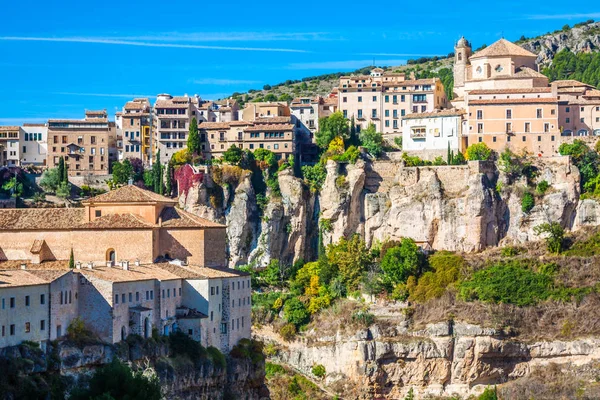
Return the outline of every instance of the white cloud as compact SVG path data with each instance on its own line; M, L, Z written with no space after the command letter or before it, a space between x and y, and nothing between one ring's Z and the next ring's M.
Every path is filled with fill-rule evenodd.
M439 54L422 54L400 53L359 53L355 55L364 56L377 56L398 57L427 57L442 56Z
M192 80L192 83L202 85L217 85L224 86L228 85L257 84L261 82L252 80L242 80L228 79L206 78L201 79L196 79Z
M162 32L154 34L117 37L111 37L111 39L133 41L153 41L189 42L244 41L301 41L324 40L336 40L326 32L286 32L282 33L272 32L201 32L191 33L169 32Z
M222 50L239 51L250 51L279 52L306 53L306 50L279 48L251 47L218 46L174 43L158 43L126 40L122 40L111 38L77 37L32 37L10 36L1 36L0 40L9 41L26 41L49 42L87 43L99 44L132 46L151 47L177 48L194 49Z
M600 18L600 12L594 12L592 13L584 13L562 14L550 14L530 15L526 17L526 19L535 20L547 20L562 19L566 20L577 19L589 19Z
M372 65L374 61L371 59L361 60L333 61L300 63L293 63L288 65L287 69L301 70L310 69L319 69L344 70L356 69ZM381 60L375 59L375 65L381 65L392 66L401 65L406 63L406 59L389 59Z

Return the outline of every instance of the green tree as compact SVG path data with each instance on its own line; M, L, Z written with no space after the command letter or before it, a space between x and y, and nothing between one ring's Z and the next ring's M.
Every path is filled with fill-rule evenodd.
M161 388L159 380L156 376L149 378L145 376L141 371L133 372L126 364L121 362L115 357L112 362L96 370L89 383L89 389L84 389L78 388L73 391L70 398L74 400L105 399L149 400L161 400Z
M264 101L267 102L272 102L277 101L277 96L271 92L264 97Z
M2 190L10 192L11 196L15 197L19 197L22 196L23 192L23 185L18 179L16 176L13 176L2 185Z
M54 167L56 168L51 168L47 170L42 174L39 185L45 190L51 192L55 192L59 186L62 180L62 176L59 167Z
M64 199L68 199L70 197L71 193L72 185L69 183L65 182L61 182L59 186L56 191L56 195L60 198Z
M223 161L224 161L232 165L239 165L242 160L243 152L243 150L239 147L237 145L233 144L230 148L225 151L222 156Z
M370 124L367 128L361 131L359 136L360 140L362 146L366 148L370 154L377 158L380 156L383 150L383 137L381 133L376 131L374 124Z
M409 276L417 276L422 266L422 256L420 251L413 239L407 238L403 238L399 246L393 247L387 250L381 262L381 268L389 280L394 283L405 283Z
M327 175L326 169L324 165L320 163L318 163L312 166L306 165L301 167L302 174L305 182L309 187L312 192L316 192L320 191L325 180Z
M297 328L308 323L310 318L310 314L303 303L296 297L293 297L285 302L284 308L284 315L288 323L294 324Z
M74 269L75 267L74 255L73 248L71 248L69 262L69 267L70 269Z
M484 391L478 398L478 400L498 400L497 391L495 385L492 389L492 387L486 387Z
M466 158L470 161L476 160L480 160L484 161L489 159L492 153L488 146L484 143L476 143L469 146L466 151Z
M283 93L285 94L280 95L278 101L283 102L289 103L293 100L292 96L287 93Z
M172 194L174 189L173 180L173 173L174 175L173 166L170 162L167 164L166 171L165 190L165 194L170 197Z
M134 172L133 167L131 163L127 158L122 162L118 162L113 163L112 169L113 175L113 182L116 184L126 184L129 180L133 178Z
M356 234L349 239L343 238L336 244L330 244L327 249L327 261L330 267L339 272L339 274L348 290L352 290L357 288L362 275L369 267L372 263L372 256L364 241ZM323 283L328 283L329 279L323 281Z
M162 169L160 159L160 149L156 152L156 156L152 167L153 185L153 190L156 194L162 192Z
M340 136L345 140L349 140L349 131L348 120L344 117L342 113L338 111L327 117L319 118L319 130L315 136L317 145L323 149L327 149L331 141L336 137Z
M58 171L59 181L62 182L64 181L65 171L66 169L64 159L65 158L61 157L59 158Z
M564 230L562 226L557 222L550 223L545 223L534 227L534 232L538 235L547 235L545 240L547 245L548 251L555 254L559 254L563 250L564 240Z
M522 209L523 213L529 213L533 208L535 204L535 200L533 195L529 192L525 192L521 201Z
M190 154L199 154L201 149L199 133L198 132L198 126L196 118L194 117L191 122L189 126L189 131L187 141L187 149Z

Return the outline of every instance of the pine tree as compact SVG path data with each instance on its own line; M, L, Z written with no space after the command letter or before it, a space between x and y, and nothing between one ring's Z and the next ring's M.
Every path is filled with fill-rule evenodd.
M193 118L190 124L189 128L189 132L187 142L187 149L190 154L198 154L200 151L200 144L198 130L198 126L196 118Z
M63 182L64 180L65 171L65 167L64 158L62 157L60 157L58 167L58 174L59 184Z
M163 190L159 187L162 185L162 170L160 162L160 150L158 150L156 154L156 157L154 163L152 167L153 179L153 190L156 194L157 193L161 192Z
M69 267L70 269L74 269L75 268L74 255L73 248L71 248L70 256L69 261Z

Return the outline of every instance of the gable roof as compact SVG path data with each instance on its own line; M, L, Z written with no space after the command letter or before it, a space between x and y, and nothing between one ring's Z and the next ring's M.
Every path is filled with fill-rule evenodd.
M197 228L199 227L208 228L214 227L219 228L224 228L225 226L197 216L190 213L174 207L165 207L161 213L162 223L162 227L173 228L186 228L190 227Z
M512 56L516 56L529 57L536 58L536 55L513 43L507 40L502 38L491 45L477 52L470 57L472 59L487 57Z
M176 200L157 194L148 190L142 189L134 185L127 185L108 192L91 198L82 203L84 204L105 203L130 203L149 202L153 203L157 202L164 203L176 203Z

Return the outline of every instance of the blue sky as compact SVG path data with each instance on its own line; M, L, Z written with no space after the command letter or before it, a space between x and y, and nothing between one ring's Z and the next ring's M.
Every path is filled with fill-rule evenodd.
M349 71L371 64L374 58L377 65L399 65L409 58L434 55L445 55L453 51L453 43L463 34L477 47L504 37L514 41L522 35L533 36L590 18L600 20L600 5L594 1L584 0L574 3L553 0L528 2L509 0L494 3L490 12L488 2L466 0L461 3L432 0L428 2L375 2L306 0L302 2L286 2L267 0L260 2L239 2L120 1L108 0L100 2L62 0L56 1L9 1L3 5L0 32L0 125L44 121L48 118L81 118L85 109L107 109L112 115L132 96L153 96L159 93L199 95L208 99L216 99L232 93L292 79L338 71Z

